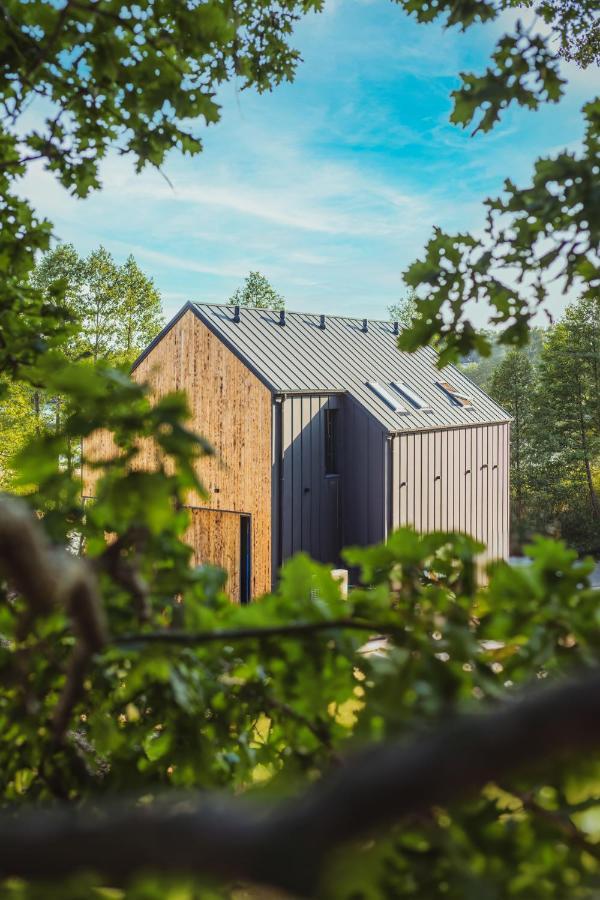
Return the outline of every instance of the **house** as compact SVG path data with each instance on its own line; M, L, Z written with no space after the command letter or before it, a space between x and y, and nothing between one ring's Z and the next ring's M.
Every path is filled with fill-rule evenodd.
M134 378L150 381L156 396L178 388L188 394L195 428L213 443L217 457L199 462L201 477L210 494L209 500L189 497L192 520L189 538L197 560L220 564L228 571L231 596L240 603L271 589L282 561L303 550L318 560L336 565L342 546L379 542L399 525L410 524L419 530L460 530L471 534L488 545L487 558L502 558L508 554L509 520L509 415L455 367L436 368L436 353L428 347L410 355L396 349L397 324L389 322L188 302L134 364Z

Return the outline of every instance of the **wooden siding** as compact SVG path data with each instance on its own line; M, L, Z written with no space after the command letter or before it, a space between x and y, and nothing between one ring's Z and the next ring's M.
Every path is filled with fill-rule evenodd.
M134 371L134 379L149 382L154 396L159 397L174 390L186 390L192 414L191 427L210 441L216 452L215 459L202 459L197 466L201 480L210 493L208 502L191 492L186 502L193 507L248 514L251 518L252 596L257 596L271 589L271 393L193 312L187 311L151 350ZM239 575L231 562L233 538L226 537L225 516L219 526L222 539L199 539L199 528L208 523L206 516L195 514L191 528L196 552L204 558L207 552L217 555L210 561L225 567L238 591ZM110 452L110 437L100 431L85 442L84 453L94 459L105 458ZM157 464L159 451L155 443L150 441L142 446L139 463L144 468L150 469ZM94 473L84 470L84 495L93 496Z
M240 554L240 514L211 509L191 508L191 522L187 537L188 542L194 549L193 561L195 565L217 561L229 574L227 589L232 600L238 604L240 597L240 574L239 570Z
M467 533L486 544L487 549L481 562L508 557L509 537L509 446L510 424L476 426L468 428L397 435L392 439L391 468L390 528L411 523L418 531L453 530Z
M330 395L300 395L285 397L279 404L281 411L280 484L276 490L280 500L281 524L280 547L274 549L282 561L302 550L321 562L337 564L341 547L341 474L327 476L325 472L325 409L338 409L340 417L344 415L339 397ZM338 460L341 461L342 425L340 420L338 427Z

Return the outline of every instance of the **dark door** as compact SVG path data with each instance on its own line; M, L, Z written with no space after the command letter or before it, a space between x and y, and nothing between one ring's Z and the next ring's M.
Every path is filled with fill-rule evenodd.
M240 515L240 603L245 604L249 603L251 598L250 590L251 590L251 521L250 515Z

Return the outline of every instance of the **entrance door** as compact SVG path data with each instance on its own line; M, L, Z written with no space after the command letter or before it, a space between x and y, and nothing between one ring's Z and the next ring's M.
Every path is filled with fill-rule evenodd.
M234 512L200 508L190 508L191 522L186 538L193 550L193 561L196 566L205 563L219 566L227 572L226 590L234 603L248 603L251 597L251 516Z

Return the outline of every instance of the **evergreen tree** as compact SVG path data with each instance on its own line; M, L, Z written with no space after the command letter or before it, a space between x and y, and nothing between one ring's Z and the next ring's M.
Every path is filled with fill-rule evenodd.
M243 287L236 290L228 301L230 305L278 310L285 308L285 298L274 289L266 277L257 271L251 271L245 280Z
M549 332L542 352L538 385L534 400L532 440L535 444L536 471L535 481L543 519L547 518L550 510L564 536L571 540L581 549L597 549L600 545L600 507L597 479L600 456L600 430L598 426L598 395L595 381L597 360L592 349L594 345L586 324L593 324L593 307L588 306L586 301L580 301L568 309L562 321Z
M531 447L527 440L528 432L531 428L532 406L534 383L534 370L531 362L526 353L520 350L512 350L503 357L490 378L490 393L513 417L511 433L511 491L512 495L513 539L520 549L524 539L527 520L527 472Z

